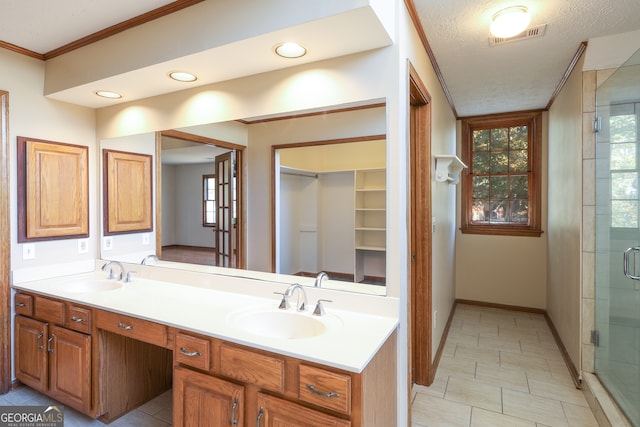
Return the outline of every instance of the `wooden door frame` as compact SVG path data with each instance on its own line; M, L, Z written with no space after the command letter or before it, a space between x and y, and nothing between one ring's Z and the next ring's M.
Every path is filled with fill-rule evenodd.
M10 230L10 191L9 172L10 164L9 159L10 155L9 142L9 105L9 93L5 91L0 91L0 308L0 316L2 320L0 324L0 394L8 392L11 386L11 308L10 263L11 259Z
M432 367L432 247L431 166L431 97L413 66L409 62L410 159L411 235L410 260L411 278L410 283L409 334L410 338L409 365L410 384L430 385L433 381L434 373Z
M242 145L189 133L175 130L165 130L156 132L156 208L156 255L160 258L162 251L162 163L161 157L162 147L162 137L169 137L202 144L212 145L236 151L236 183L237 223L236 227L237 243L237 251L236 256L237 264L236 268L241 269L246 269L246 209L244 200L246 176L245 151L247 147Z

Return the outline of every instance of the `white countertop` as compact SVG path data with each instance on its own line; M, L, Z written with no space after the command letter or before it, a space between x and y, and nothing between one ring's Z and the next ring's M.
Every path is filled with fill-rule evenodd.
M287 288L287 284L264 282L257 293L246 291L256 287L256 281L245 283L240 279L212 275L194 276L186 272L180 273L186 284L153 279L137 276L132 283L123 283L119 289L97 292L82 293L65 291L65 287L84 281L105 280L105 272L98 271L53 278L12 284L15 289L29 291L139 318L257 348L358 373L362 372L374 355L399 324L396 316L390 315L389 310L380 310L382 314L371 313L371 305L366 309L345 310L340 302L324 304L326 315L320 317L310 315L318 298L337 300L343 296L338 293L314 288L305 288L308 296L308 310L300 315L312 317L325 325L325 331L315 337L291 339L277 338L261 335L239 327L235 316L241 316L243 312L262 311L278 311L280 296L271 294L275 290L282 292ZM290 300L292 308L288 311L295 312L296 294ZM344 295L349 301L359 301L352 296Z

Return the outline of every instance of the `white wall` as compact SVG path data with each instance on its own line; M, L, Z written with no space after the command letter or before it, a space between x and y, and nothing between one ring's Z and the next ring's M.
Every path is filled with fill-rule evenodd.
M318 246L319 242L318 231L319 227L318 220L318 201L319 183L317 177L300 175L280 174L279 210L280 215L277 233L279 238L279 267L275 272L286 274L295 274L301 272L318 272Z
M98 252L97 231L99 227L98 215L99 209L97 185L99 181L98 168L99 160L95 142L95 112L90 109L49 100L43 97L44 65L41 61L0 48L0 88L9 92L9 113L10 177L11 183L10 196L11 246L11 270L43 267L44 271L52 269L43 266L71 263L87 264L92 266ZM22 253L23 244L17 244L17 183L16 136L21 136L85 146L89 147L89 218L90 233L88 254L78 254L78 239L58 240L34 243L35 249L35 259L23 260ZM20 280L19 272L14 274L14 280Z
M319 203L320 223L320 244L321 250L319 263L320 267L318 271L324 271L354 274L355 270L354 245L354 225L355 221L354 212L355 207L354 196L354 172L350 171L326 173L319 175L320 185Z
M175 181L176 192L173 201L175 205L176 213L175 223L176 227L175 234L176 244L182 245L213 248L215 247L215 235L212 227L203 227L202 206L203 199L202 188L202 176L206 174L212 174L215 172L213 160L211 163L199 164L180 165L176 167ZM166 181L163 175L163 186Z

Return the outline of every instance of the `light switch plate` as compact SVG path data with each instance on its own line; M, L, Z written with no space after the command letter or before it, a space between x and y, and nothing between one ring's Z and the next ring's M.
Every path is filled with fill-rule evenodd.
M142 244L145 245L149 245L150 243L150 238L149 233L143 233L142 236Z
M86 239L82 239L78 240L78 253L80 254L87 253L88 251L88 240Z
M108 251L113 249L113 240L112 236L105 236L103 239L103 250Z
M23 247L23 259L34 259L35 257L35 244L31 243L29 244L24 244Z

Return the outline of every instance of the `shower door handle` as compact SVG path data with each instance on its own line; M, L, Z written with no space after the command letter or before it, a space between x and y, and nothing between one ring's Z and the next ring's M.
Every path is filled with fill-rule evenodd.
M630 247L624 251L623 268L624 274L627 278L635 280L640 280L640 276L635 275L630 273L629 270L629 259L631 255L640 252L640 247Z

